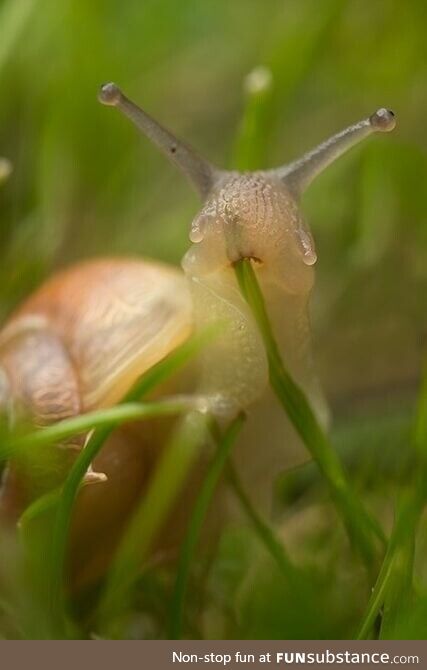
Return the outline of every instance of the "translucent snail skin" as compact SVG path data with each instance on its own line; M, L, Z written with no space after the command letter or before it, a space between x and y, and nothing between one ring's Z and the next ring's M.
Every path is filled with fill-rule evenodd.
M201 197L203 205L191 224L190 237L192 245L181 262L191 291L194 324L199 329L217 320L225 324L220 339L205 351L199 391L209 396L211 409L217 414L230 417L242 408L248 408L248 420L235 455L241 473L257 502L269 502L272 480L281 470L297 465L308 458L307 453L268 387L268 372L266 356L256 325L237 285L233 265L238 259L251 258L254 264L285 364L296 382L304 389L322 421L327 422L327 411L313 366L311 351L308 303L314 280L315 246L300 209L300 197L317 175L346 151L373 132L390 132L395 126L394 112L381 108L369 117L336 134L292 163L270 170L242 173L218 170L172 136L126 98L114 84L106 84L99 93L101 102L118 107L125 114L177 164Z
M395 124L393 113L385 109L335 135L293 163L271 170L243 173L216 169L134 104L113 83L101 87L100 102L118 108L178 166L199 194L203 205L190 226L191 245L182 262L183 271L146 259L109 259L86 262L56 274L19 307L0 332L0 409L10 417L25 414L37 426L116 403L140 376L189 337L191 333L214 322L221 323L218 336L204 351L190 391L203 396L210 410L224 422L245 408L249 418L233 454L244 482L255 501L268 505L273 478L282 470L306 459L304 448L270 392L265 352L255 322L239 290L233 266L241 258L251 259L257 273L285 364L296 382L304 389L322 419L327 416L311 361L308 301L313 284L316 256L313 240L299 209L300 196L315 177L336 158L371 133L391 131ZM107 442L87 478L101 483L81 489L75 511L71 552L78 556L77 565L91 571L90 563L110 551L134 505L144 489L164 435L160 429L145 424L142 436L119 431ZM10 462L4 477L1 498L3 516L16 516L40 488L33 473L21 472L18 465ZM83 448L88 436L82 435L63 449L66 468L72 460L67 454Z

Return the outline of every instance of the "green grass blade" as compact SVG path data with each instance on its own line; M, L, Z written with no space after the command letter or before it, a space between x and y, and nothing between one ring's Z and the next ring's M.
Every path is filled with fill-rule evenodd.
M0 157L0 185L8 179L11 173L13 168L11 163L8 159Z
M427 471L427 365L425 367L418 399L418 408L415 429L415 446L424 471Z
M101 632L109 637L115 637L123 622L122 617L130 603L132 588L138 579L143 564L159 530L166 519L176 499L197 456L199 448L207 436L207 417L194 412L184 418L175 432L168 446L162 455L147 490L134 514L117 552L107 579L107 584L99 605L99 619Z
M380 635L381 639L394 639L398 625L409 609L413 590L413 575L416 534L421 515L425 506L427 486L427 372L425 369L419 394L417 414L414 433L414 439L417 465L412 484L403 496L401 516L403 517L398 529L399 534L394 544L393 563L384 597L384 609Z
M207 344L215 338L220 330L220 325L213 325L192 336L164 359L152 367L145 373L141 377L124 397L122 402L130 402L141 399L170 378L192 360L203 348Z
M277 565L285 580L291 584L294 583L297 577L297 571L290 560L282 543L276 536L275 532L270 526L258 513L252 504L242 485L239 477L234 467L230 463L227 472L230 484L236 497L240 504L243 511L247 517L260 541Z
M383 614L380 635L380 639L396 639L398 627L402 620L408 613L413 594L413 577L415 546L415 537L416 525L412 524L411 527L407 527L405 534L395 552L391 572L390 578L384 601Z
M0 12L0 27L2 38L0 42L0 72L10 56L30 19L32 14L35 9L37 4L37 0L7 0L3 5Z
M373 626L381 608L384 604L392 586L394 586L395 594L399 590L397 584L396 571L400 571L399 566L402 543L408 536L412 535L413 526L416 516L413 515L415 511L413 494L410 492L402 495L397 506L395 521L389 542L386 554L364 616L361 625L355 639L367 639L371 632ZM405 576L405 583L407 583L407 576Z
M18 526L21 532L25 535L33 521L52 509L58 504L59 497L61 494L61 489L58 488L38 498L30 505L26 509L19 519Z
M416 531L425 503L427 486L427 374L425 371L419 395L418 410L415 425L416 472L412 479L412 485L402 494L397 508L395 522L384 561L379 574L359 630L356 639L367 639L380 609L384 606L384 614L381 630L381 638L393 638L393 633L411 594L412 588L413 565Z
M366 612L364 616L359 630L358 631L355 639L361 640L369 638L370 632L375 622L377 616L383 603L386 590L390 579L393 563L393 552L390 547L386 554L374 588L371 595Z
M336 507L344 522L353 545L357 548L366 561L370 565L377 554L376 539L385 540L380 526L367 512L351 488L340 462L318 422L302 390L293 380L284 367L268 316L263 297L255 273L249 260L245 259L235 265L236 274L242 292L251 308L261 333L268 358L270 381L271 385L283 407L320 469L327 483Z
M244 416L242 413L233 421L222 436L218 438L217 450L208 469L192 511L185 537L182 544L177 569L176 580L171 602L169 635L169 639L180 639L182 634L183 610L190 572L191 565L206 515L224 466L244 422Z
M58 619L58 624L63 617L64 607L62 589L62 583L66 554L67 540L71 523L73 507L85 474L102 447L106 436L111 429L109 425L102 428L96 433L97 439L91 439L87 445L80 453L73 465L63 487L55 517L53 532L51 552L50 580L49 584L50 590L50 607L53 619ZM145 419L174 414L188 410L188 403L162 401L158 403L147 403L140 412L139 419Z
M259 66L247 75L244 81L244 91L246 95L246 102L243 116L237 136L232 157L232 168L243 171L259 169L264 162L264 157L266 149L264 130L270 109L272 82L272 75L268 68Z
M148 403L144 404L135 402L118 405L114 407L95 411L65 420L42 429L14 438L8 443L0 445L0 460L7 460L18 453L28 449L44 447L61 442L73 436L99 428L111 430L125 422L131 422L141 420L147 417L161 416L178 413L195 405L191 400L179 399L171 402L161 401L157 403Z
M74 503L80 486L87 469L101 449L106 440L118 424L110 425L104 424L94 432L84 450L80 453L71 470L65 482L59 502L53 530L51 553L50 607L53 619L60 621L64 619L65 609L62 588L62 580L64 572L67 540L69 531ZM124 398L122 404L129 403L147 395L163 382L168 379L192 359L211 338L215 336L216 331L211 329L193 336L168 356L150 369L140 378ZM166 411L166 404L160 403L162 407L161 411ZM159 411L159 405L154 410L152 404L152 408L155 413ZM115 408L120 414L121 409ZM148 410L145 417L149 417Z

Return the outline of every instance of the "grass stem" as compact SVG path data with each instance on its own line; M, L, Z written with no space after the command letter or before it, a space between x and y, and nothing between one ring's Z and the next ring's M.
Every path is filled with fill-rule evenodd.
M13 438L7 443L0 445L0 460L6 460L28 449L38 448L60 443L73 436L96 429L112 430L125 422L128 423L158 416L174 414L184 411L195 405L189 400L178 398L176 400L153 403L145 403L129 402L109 408L98 410L64 420L50 426L36 430L24 435Z
M251 502L249 497L244 489L239 477L234 467L229 463L227 470L228 479L234 493L260 541L277 565L285 580L291 584L296 580L297 571L288 556L282 542L277 537L274 531L255 509Z
M296 430L319 467L327 483L336 507L344 522L351 541L370 567L377 554L376 540L385 541L382 530L377 522L367 512L355 494L335 453L309 404L303 391L293 380L285 368L276 342L259 285L250 260L244 259L235 264L236 275L241 290L251 308L263 339L268 359L270 382L275 393Z
M100 631L110 637L116 638L120 634L124 615L131 601L132 588L138 579L144 561L163 524L166 520L173 504L184 484L198 453L200 446L207 437L207 416L192 412L183 419L175 431L169 444L161 456L147 490L135 512L118 549L107 579L106 586L98 608Z
M416 463L415 474L411 476L412 482L402 494L398 503L394 525L384 560L357 635L357 639L366 639L370 634L375 620L384 605L384 614L381 629L381 638L393 638L395 629L400 617L405 615L405 608L408 604L408 595L412 590L413 564L416 530L425 505L427 486L427 369L423 376L419 397L414 439L416 455Z
M66 619L63 586L67 542L75 500L82 481L87 470L109 436L117 425L117 421L112 425L104 424L94 432L88 443L77 458L64 484L55 517L50 552L50 565L51 577L49 583L49 599L51 616L53 621L58 622L59 632ZM155 365L142 376L125 396L121 404L132 402L147 395L190 361L215 334L214 330L208 330L190 338L167 357ZM151 416L159 416L158 412L160 408L157 403ZM160 403L162 411L166 411L165 403ZM144 419L150 416L147 409ZM60 423L56 428L60 431ZM120 407L114 410L120 412Z
M222 436L218 437L217 450L210 464L193 507L187 530L181 548L177 569L175 584L171 602L169 634L169 639L181 639L182 633L183 611L190 573L191 565L206 515L225 464L244 422L244 415L241 414L231 423Z

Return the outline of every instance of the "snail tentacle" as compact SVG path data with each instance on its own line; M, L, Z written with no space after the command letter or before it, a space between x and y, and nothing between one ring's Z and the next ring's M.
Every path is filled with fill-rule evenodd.
M295 161L291 163L278 168L274 171L295 195L300 195L322 171L348 150L365 138L376 132L389 132L393 130L396 124L395 114L390 110L381 108L367 118L350 126L331 137Z
M188 178L201 197L205 199L216 183L222 173L209 162L200 156L187 144L178 139L175 135L161 125L142 109L124 95L117 85L113 83L107 83L101 87L98 98L102 104L116 107L136 125L153 143L157 145L160 149Z

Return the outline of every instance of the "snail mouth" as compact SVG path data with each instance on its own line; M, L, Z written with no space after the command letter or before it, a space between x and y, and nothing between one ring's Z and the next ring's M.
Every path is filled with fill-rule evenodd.
M240 257L230 262L233 267L239 263L240 261L247 260L251 261L255 266L260 267L265 263L258 257L254 255L248 254L242 254Z
M265 263L260 258L254 255L252 255L248 256L242 257L242 259L246 259L251 261L254 265L259 266L261 266Z

